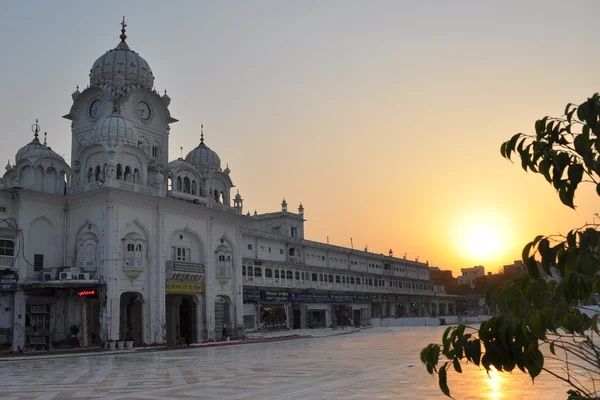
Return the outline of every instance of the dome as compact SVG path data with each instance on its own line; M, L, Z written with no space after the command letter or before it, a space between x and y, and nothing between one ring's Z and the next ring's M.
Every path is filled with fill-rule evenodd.
M175 171L179 170L186 169L193 171L195 171L193 165L192 165L184 160L184 159L180 157L176 160L169 162L167 166L167 170Z
M201 141L199 145L189 153L184 160L196 167L202 167L206 168L210 170L220 170L221 161L217 153L212 150L204 144L204 139L201 135Z
M134 141L136 136L134 127L130 122L121 117L117 110L113 112L113 113L97 124L94 133L94 140L100 140L113 137L116 138L126 139L130 141Z
M99 87L108 92L116 96L123 96L133 89L144 88L152 91L154 81L154 77L150 67L146 61L137 53L130 49L125 40L127 37L125 34L125 24L123 21L122 26L121 42L113 49L108 51L97 59L94 63L90 71L90 87Z
M17 163L23 159L27 159L50 158L58 160L64 163L64 158L59 155L55 152L49 147L39 141L38 134L36 132L32 141L18 150L15 157L15 162Z

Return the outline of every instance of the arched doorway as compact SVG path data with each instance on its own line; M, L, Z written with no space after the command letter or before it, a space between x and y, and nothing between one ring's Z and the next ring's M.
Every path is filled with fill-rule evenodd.
M196 298L192 295L172 294L166 294L166 307L167 343L172 346L175 345L195 343L199 341L197 329L197 320L198 322Z
M143 343L143 328L144 324L143 317L143 308L144 302L143 295L137 292L125 292L121 294L120 303L120 319L119 340L133 340L135 345L139 345Z

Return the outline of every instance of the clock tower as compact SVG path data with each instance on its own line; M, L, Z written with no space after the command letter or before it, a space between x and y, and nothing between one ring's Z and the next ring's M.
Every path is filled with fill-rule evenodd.
M178 120L172 118L168 109L171 99L165 92L162 97L154 88L154 76L148 63L126 43L126 25L123 19L119 45L97 58L90 71L90 85L80 93L79 88L72 94L73 104L69 113L63 117L71 120L72 138L72 165L73 173L71 189L75 194L105 186L120 187L146 194L165 196L163 172L168 163L168 140L170 125Z

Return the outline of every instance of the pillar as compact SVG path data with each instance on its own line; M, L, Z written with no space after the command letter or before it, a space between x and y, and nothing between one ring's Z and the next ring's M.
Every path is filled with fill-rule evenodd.
M206 314L206 335L202 334L209 341L215 341L215 293L214 289L215 275L214 246L213 239L213 217L211 217L207 224L207 239L205 277L205 298L206 302L205 306Z
M12 351L18 351L19 349L23 349L25 340L25 322L26 306L25 291L18 291L14 292L13 313L13 326Z

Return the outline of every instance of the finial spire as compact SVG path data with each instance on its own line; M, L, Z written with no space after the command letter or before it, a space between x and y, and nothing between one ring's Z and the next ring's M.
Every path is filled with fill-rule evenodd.
M182 158L183 152L183 146L180 147L181 154L180 155L182 159L183 157Z
M125 22L125 18L123 15L123 19L121 24L122 26L120 38L123 41L125 41L127 37L125 33L126 31L126 26L127 26Z
M79 85L77 85L76 88L77 91L79 91Z
M39 135L40 127L38 123L38 119L37 118L35 124L33 124L31 128L34 133L35 140L36 139L37 139Z
M44 132L44 141L43 143L45 147L47 144L47 132Z
M204 143L203 127L203 124L201 124L201 138L200 142L201 144Z

